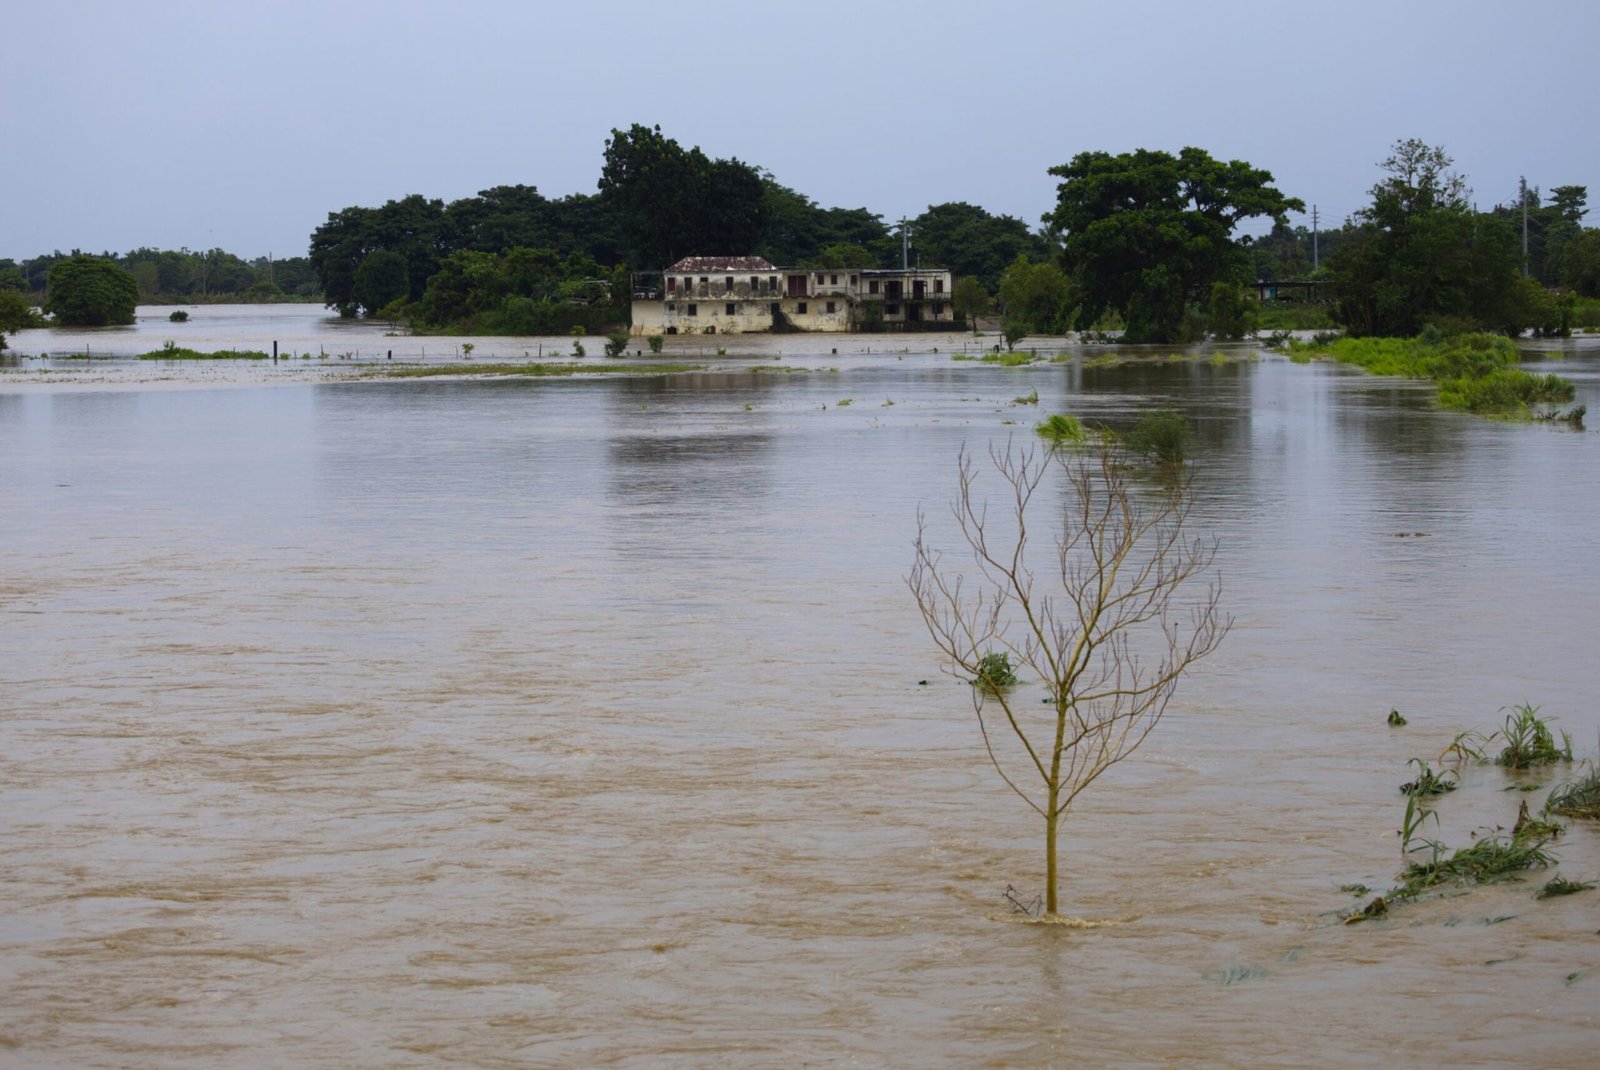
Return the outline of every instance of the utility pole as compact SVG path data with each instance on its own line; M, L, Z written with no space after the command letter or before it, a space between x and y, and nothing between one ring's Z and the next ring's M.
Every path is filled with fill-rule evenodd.
M902 232L902 271L909 270L909 221L903 217L898 223Z
M1320 268L1319 244L1318 217L1318 208L1314 203L1312 212L1313 226L1313 254L1314 272Z
M1519 199L1521 203L1522 221L1522 275L1527 278L1529 257L1527 188L1525 176L1519 178Z

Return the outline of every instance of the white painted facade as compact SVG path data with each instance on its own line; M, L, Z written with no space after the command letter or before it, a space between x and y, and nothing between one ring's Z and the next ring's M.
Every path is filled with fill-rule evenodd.
M784 329L808 332L845 332L864 329L909 329L949 329L958 325L951 300L952 274L944 269L879 270L777 268L759 257L689 257L658 273L636 273L632 286L632 335L758 333Z

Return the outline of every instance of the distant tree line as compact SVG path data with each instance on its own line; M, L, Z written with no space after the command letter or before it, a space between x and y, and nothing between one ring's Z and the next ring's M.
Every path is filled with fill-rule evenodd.
M140 304L172 304L210 301L236 303L317 300L322 289L308 257L243 259L220 248L203 251L157 249L142 247L123 254L103 252L97 256L132 274ZM57 251L22 261L0 260L0 289L42 295L47 289L51 269L60 262L86 254L74 249L70 254Z
M566 321L595 326L607 318L625 322L629 270L660 270L685 255L760 255L783 267L898 267L902 256L901 236L868 208L825 208L743 160L709 157L697 147L686 149L655 127L635 126L613 131L605 143L596 193L547 198L531 185L499 186L451 203L415 194L374 207L353 206L334 213L311 234L310 260L327 304L346 315L404 316L423 329L559 330ZM1008 265L1020 254L1049 258L1050 242L1021 221L960 202L931 207L909 225L917 259L977 278L992 293Z

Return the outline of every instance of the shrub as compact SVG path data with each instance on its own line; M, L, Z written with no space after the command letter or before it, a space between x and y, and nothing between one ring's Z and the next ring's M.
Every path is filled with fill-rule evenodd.
M1546 719L1539 717L1537 708L1525 703L1516 707L1506 717L1502 735L1505 745L1496 760L1496 764L1515 769L1572 761L1572 748L1570 736L1563 731L1561 745L1557 746L1554 735Z
M607 357L620 357L625 355L631 336L626 332L619 332L607 334L604 349Z
M1191 429L1186 419L1178 412L1171 410L1162 410L1142 416L1127 437L1127 443L1130 448L1163 463L1178 463L1185 459L1191 439Z
M1018 681L1008 653L1003 651L989 651L983 655L979 661L976 676L972 681L974 685L989 691L996 691L1000 688L1015 685Z
M189 317L187 311L179 309L172 312L169 316L169 321L174 322L186 322Z
M1080 445L1088 441L1088 434L1078 417L1072 415L1054 414L1035 425L1034 431L1053 446Z
M647 337L647 341L652 354L657 354L661 353L664 342L664 336L659 334L655 334Z

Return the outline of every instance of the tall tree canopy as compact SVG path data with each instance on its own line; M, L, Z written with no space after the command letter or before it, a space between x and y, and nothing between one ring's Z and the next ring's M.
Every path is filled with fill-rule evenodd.
M1426 324L1447 321L1514 331L1518 320L1534 314L1525 307L1538 289L1523 285L1519 242L1508 213L1474 213L1469 204L1470 189L1444 149L1409 138L1396 143L1390 156L1379 165L1386 175L1371 189L1372 202L1352 218L1353 228L1328 263L1337 319L1354 335L1411 336Z
M59 324L71 326L102 326L134 323L139 288L134 276L108 259L78 254L58 261L50 267L45 308L54 315Z
M1214 282L1245 282L1251 266L1246 245L1233 237L1234 228L1245 219L1263 216L1285 224L1287 211L1304 209L1302 200L1287 197L1271 185L1272 175L1245 162L1216 160L1203 150L1190 147L1175 155L1142 149L1129 153L1084 152L1049 172L1060 178L1057 207L1046 219L1064 241L1063 256L1078 302L1075 326L1085 330L1111 309L1122 314L1128 341L1154 342L1182 340L1186 307L1208 298Z
M634 124L626 131L613 129L605 147L603 165L598 184L601 198L620 218L633 238L633 262L639 266L662 267L687 254L740 254L755 248L763 229L766 208L761 173L736 159L710 159L697 147L687 150L655 128Z
M930 207L910 222L912 243L922 263L949 268L954 276L975 276L990 293L999 288L1002 273L1021 255L1042 261L1053 252L1048 243L1029 229L1021 220L1005 215L993 216L981 207L962 202L948 202Z

